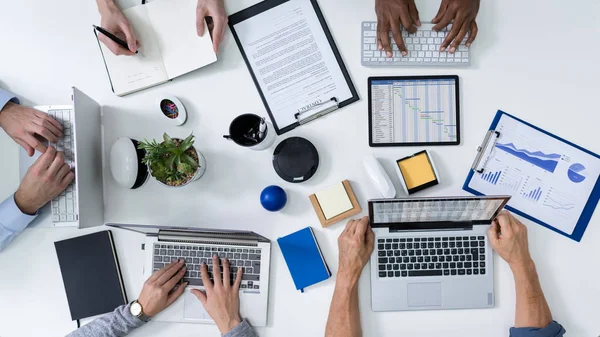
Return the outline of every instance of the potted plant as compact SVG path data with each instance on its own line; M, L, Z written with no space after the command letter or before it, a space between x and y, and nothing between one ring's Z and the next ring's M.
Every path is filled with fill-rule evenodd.
M139 144L138 148L145 151L145 154L142 162L147 165L150 173L155 180L164 185L178 187L187 185L191 182L199 179L204 173L206 169L206 162L204 156L193 146L194 142L194 137L192 133L186 139L172 138L164 132L163 137L163 141L159 143L155 140L150 141L145 140Z

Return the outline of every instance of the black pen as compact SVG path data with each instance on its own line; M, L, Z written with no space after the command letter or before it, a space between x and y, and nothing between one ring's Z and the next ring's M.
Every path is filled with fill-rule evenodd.
M96 30L110 39L114 42L121 46L123 48L127 50L129 50L128 44L124 41L118 37L98 26L94 25L93 26ZM137 54L138 52L136 49L135 53Z

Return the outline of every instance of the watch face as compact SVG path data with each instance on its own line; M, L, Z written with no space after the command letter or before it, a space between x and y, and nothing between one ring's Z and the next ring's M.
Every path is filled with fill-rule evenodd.
M142 313L142 309L141 305L137 302L134 302L130 307L130 311L132 315L137 316L138 316Z

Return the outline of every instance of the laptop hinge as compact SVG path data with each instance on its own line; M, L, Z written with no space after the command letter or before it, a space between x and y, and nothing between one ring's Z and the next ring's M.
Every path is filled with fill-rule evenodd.
M183 230L159 230L158 237L159 241L194 243L221 245L258 246L258 239L250 233L234 233L212 232L189 231Z
M459 222L408 222L389 224L389 231L392 232L417 231L450 231L469 230L473 230L474 223L470 221L466 222L463 221Z

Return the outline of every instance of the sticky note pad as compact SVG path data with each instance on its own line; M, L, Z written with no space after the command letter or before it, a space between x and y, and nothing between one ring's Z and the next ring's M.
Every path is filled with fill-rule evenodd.
M321 192L315 193L317 199L325 217L328 220L333 218L353 208L351 201L348 195L342 182L340 182L329 188Z
M409 194L423 189L438 184L437 176L431 159L425 150L414 155L398 160L397 163L399 167L400 177L403 181L405 189Z

